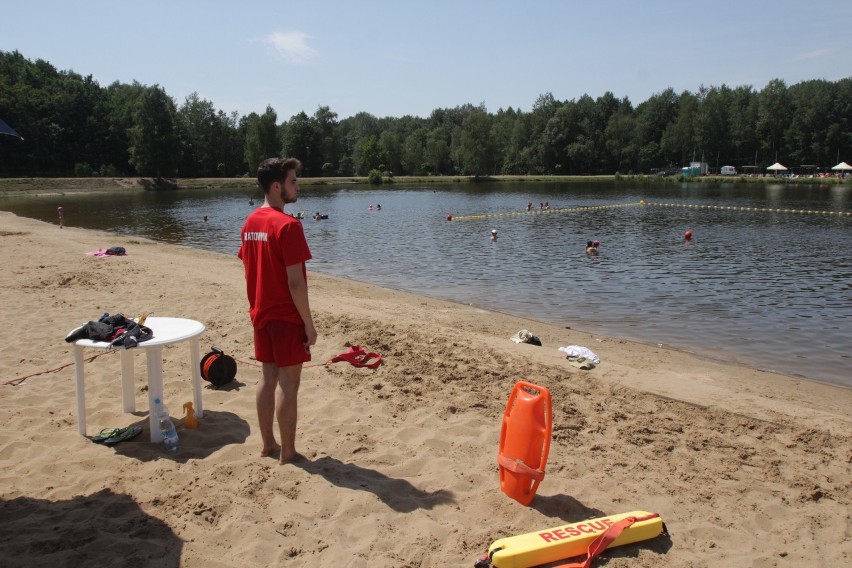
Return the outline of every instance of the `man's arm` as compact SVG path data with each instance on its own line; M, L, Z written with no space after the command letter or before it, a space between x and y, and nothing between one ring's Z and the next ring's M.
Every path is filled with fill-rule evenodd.
M317 338L317 334L312 317L309 304L307 283L303 274L301 262L286 266L288 282L288 285L293 302L297 310L305 325L305 331L307 338L306 346L315 345Z

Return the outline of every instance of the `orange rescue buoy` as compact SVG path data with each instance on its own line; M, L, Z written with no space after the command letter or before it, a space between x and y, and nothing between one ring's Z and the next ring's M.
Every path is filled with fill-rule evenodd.
M515 385L509 398L502 422L498 459L501 490L508 496L526 506L532 502L539 485L543 479L552 435L552 404L549 389L519 380Z

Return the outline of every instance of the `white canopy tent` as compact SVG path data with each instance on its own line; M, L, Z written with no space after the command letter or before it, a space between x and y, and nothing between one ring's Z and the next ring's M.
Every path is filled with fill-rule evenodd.
M841 162L832 168L833 171L838 171L842 178L846 178L852 170L852 166L851 166L845 162Z
M789 169L788 168L779 163L776 162L776 163L766 168L768 169L766 170L778 172L779 171L786 171Z

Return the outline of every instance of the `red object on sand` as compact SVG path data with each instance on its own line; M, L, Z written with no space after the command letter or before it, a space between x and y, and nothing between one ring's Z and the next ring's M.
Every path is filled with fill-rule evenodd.
M502 422L498 459L501 490L508 496L524 505L529 505L532 501L540 483L543 479L552 436L552 404L549 389L519 380L515 385L509 398Z
M375 352L368 352L360 346L352 345L348 351L329 360L326 364L343 361L348 362L356 367L364 367L374 369L378 368L382 364L383 360L381 355Z

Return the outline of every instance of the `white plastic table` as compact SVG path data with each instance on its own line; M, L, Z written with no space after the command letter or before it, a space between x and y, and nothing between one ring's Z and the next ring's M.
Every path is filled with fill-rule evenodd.
M155 408L154 400L158 398L163 402L163 367L162 354L163 346L189 341L195 412L198 418L203 417L202 391L201 386L199 336L207 329L203 323L190 319L167 317L148 317L144 324L153 331L153 338L129 349L118 348L121 352L121 373L123 408L128 413L135 412L134 378L133 363L134 352L138 350L146 350L149 409L149 425L151 442L161 442L163 438ZM87 348L108 349L110 343L81 339L74 342L78 432L85 436L87 432L86 425L86 416L83 349Z

